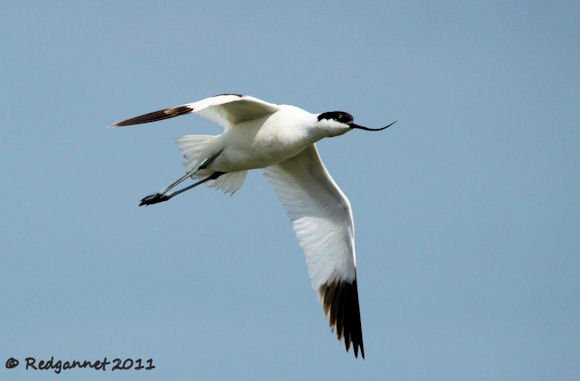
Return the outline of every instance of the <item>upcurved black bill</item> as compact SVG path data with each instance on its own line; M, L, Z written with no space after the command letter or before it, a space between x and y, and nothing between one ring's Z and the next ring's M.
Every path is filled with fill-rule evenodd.
M395 121L382 128L370 128L362 126L352 123L349 124L350 128L360 129L368 131L380 131L385 129L391 126L397 122Z

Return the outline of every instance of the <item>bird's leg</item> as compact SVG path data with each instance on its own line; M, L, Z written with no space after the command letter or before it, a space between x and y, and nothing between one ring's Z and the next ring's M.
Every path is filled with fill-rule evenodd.
M151 205L157 203L166 201L178 194L190 189L209 180L215 179L223 174L223 172L216 172L207 178L200 181L179 191L173 193L168 195L167 193L181 183L202 169L206 169L209 164L223 152L221 150L207 159L193 172L189 172L159 192L150 195L143 198L140 202L139 206L147 205Z
M143 198L140 202L139 206L145 205L149 205L169 200L167 193L169 191L182 182L193 175L193 173L188 173L183 176L159 192L150 195Z
M179 179L168 187L164 189L161 193L157 193L150 195L146 197L141 200L139 206L156 204L157 203L167 201L175 196L193 188L206 182L210 180L215 180L226 172L214 172L213 174L197 182L175 192L168 194L166 192L171 189L191 175L187 175Z
M157 193L161 194L165 194L172 189L184 181L188 178L194 175L197 171L193 172L188 173L177 180L159 192Z
M207 159L199 166L197 170L206 169L208 165L216 159L223 151L224 150L220 150L220 151L213 155Z

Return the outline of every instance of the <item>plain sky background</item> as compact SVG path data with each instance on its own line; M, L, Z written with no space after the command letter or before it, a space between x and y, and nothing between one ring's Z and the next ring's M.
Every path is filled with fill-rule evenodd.
M580 380L580 7L576 1L393 1L242 1L84 2L4 1L0 7L1 155L0 272L0 379L21 380L518 380ZM185 134L220 134L222 129L198 117L189 116L140 127L107 129L116 120L226 92L249 94L276 103L294 104L313 112L346 110L361 124L376 127L398 120L390 130L373 134L357 131L318 143L326 165L353 205L357 235L359 290L367 360L355 360L331 332L307 277L303 256L282 207L260 172L254 171L233 198L204 187L154 207L137 208L139 198L156 191L184 173L175 138ZM154 358L156 369L148 372L75 370L60 374L22 370L27 355L39 359L94 360L106 357ZM5 370L4 363L11 355L22 362L18 369Z

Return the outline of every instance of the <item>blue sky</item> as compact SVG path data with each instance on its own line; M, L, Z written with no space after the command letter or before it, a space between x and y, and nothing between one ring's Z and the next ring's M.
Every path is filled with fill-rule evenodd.
M579 5L574 2L408 2L91 2L5 2L0 12L2 131L0 150L2 171L0 297L5 306L0 317L1 365L9 358L96 360L105 357L154 358L156 369L151 371L103 372L74 369L58 376L60 380L192 379L207 380L383 379L388 380L513 380L578 379L580 375L580 279L580 144ZM232 197L202 187L155 207L137 208L140 198L161 188L184 173L174 138L186 134L220 134L222 129L198 117L184 117L153 125L120 129L104 128L120 119L225 92L246 93L276 103L294 104L315 113L338 109L350 112L360 124L377 127L398 119L397 125L378 135L356 132L318 144L326 165L352 203L356 222L359 290L367 360L355 360L331 334L307 276L303 257L281 205L259 171L252 173L241 190ZM0 370L2 380L54 379L54 373L25 371L22 366Z

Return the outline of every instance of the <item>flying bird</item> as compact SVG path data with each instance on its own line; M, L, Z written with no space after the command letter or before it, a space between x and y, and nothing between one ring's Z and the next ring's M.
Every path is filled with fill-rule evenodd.
M216 136L202 135L185 135L176 140L184 158L185 174L167 187L142 199L139 205L150 205L166 201L203 183L233 195L243 184L248 170L262 168L286 210L306 259L307 267L313 288L317 291L331 328L344 343L348 352L352 344L355 357L365 357L358 295L353 220L350 202L331 177L319 155L315 143L323 138L342 135L352 130L377 131L384 130L396 122L374 129L355 124L351 115L342 111L333 111L314 114L294 106L270 103L254 97L235 94L222 94L194 102L156 111L115 123L111 127L119 127L153 122L191 113L198 114L222 126L225 133ZM196 182L177 190L173 189L190 177Z

